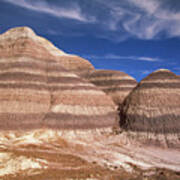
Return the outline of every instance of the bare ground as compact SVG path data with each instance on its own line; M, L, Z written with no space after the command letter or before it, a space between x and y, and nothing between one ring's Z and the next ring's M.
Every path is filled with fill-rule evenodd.
M153 147L144 147L131 143L122 135L96 134L88 133L90 134L76 134L58 135L60 134L44 131L39 131L38 134L33 132L29 134L10 134L1 134L0 138L1 142L0 147L0 180L56 180L63 179L68 180L72 179L107 180L180 180L180 154L177 150L164 149L160 149Z

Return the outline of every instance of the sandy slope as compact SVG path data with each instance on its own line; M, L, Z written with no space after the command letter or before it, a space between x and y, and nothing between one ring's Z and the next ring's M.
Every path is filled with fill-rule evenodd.
M107 130L103 133L98 130L85 132L75 131L67 132L47 130L35 130L37 131L25 132L0 132L0 178L5 179L19 179L43 180L46 179L50 180L63 179L119 179L123 178L130 179L150 179L162 177L169 179L177 180L180 179L180 153L176 150L164 149L160 148L140 146L136 143L130 142L124 134L117 135L109 134Z

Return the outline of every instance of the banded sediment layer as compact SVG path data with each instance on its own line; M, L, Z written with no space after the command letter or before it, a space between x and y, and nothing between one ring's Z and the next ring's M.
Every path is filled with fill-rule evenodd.
M66 70L61 67L55 62L48 64L48 81L49 89L51 96L51 104L50 111L47 115L44 121L47 127L59 128L66 129L92 129L110 127L114 126L116 121L118 123L117 117L118 119L115 106L111 98L107 96L104 92L100 90L94 85L82 79L75 74Z
M7 129L9 130L42 128L73 129L84 129L112 127L116 120L117 123L117 115L114 103L108 96L94 85L82 79L71 71L67 70L63 67L64 63L60 60L56 58L55 54L67 55L54 47L50 42L35 35L35 34L30 28L13 28L0 36L0 89L1 93L0 112L0 128L4 130Z
M62 128L93 128L112 126L117 116L113 101L101 91L92 84L81 79L77 75L62 68L59 63L50 61L50 62L40 60L27 57L18 57L14 58L0 58L0 89L1 93L0 112L0 128L3 129L41 128L49 127Z
M123 72L110 70L95 70L88 74L86 77L90 82L94 84L102 90L107 94L112 97L113 101L118 105L120 106L123 102L124 100L127 96L137 84L136 80L134 78L127 74Z
M93 66L87 61L79 57L67 54L53 46L50 42L36 35L30 28L23 27L10 30L0 36L0 179L15 180L74 179L119 179L134 180L141 179L154 180L158 179L179 180L180 164L180 155L179 150L157 147L142 146L141 141L133 141L129 138L129 133L142 136L149 144L149 137L162 141L170 147L179 145L178 137L179 97L179 81L174 74L168 71L158 71L146 78L142 84L145 88L141 88L141 84L132 91L132 87L136 84L135 80L126 74L120 72L110 71L100 71L91 78L98 79L96 85L81 78L77 74L85 76L93 70ZM122 102L131 87L132 92L125 102L120 123L125 130L118 134L112 133L112 127L119 125L119 117L116 107ZM130 106L130 113L137 107L138 115L132 114L135 121L130 121L131 115L127 113ZM132 97L134 105L128 104L135 90L136 98ZM116 106L112 100L113 93L115 97L114 101L118 100ZM140 87L139 95L136 91ZM130 119L122 119L127 116ZM162 113L164 116L157 116ZM147 114L146 118L143 114ZM136 124L139 129L137 131Z
M61 63L61 66L68 70L72 71L79 74L80 75L90 71L94 69L93 65L87 60L75 55L68 54L57 48L50 42L44 38L39 36L35 34L33 30L28 27L20 27L16 28L13 28L4 33L0 35L0 57L10 57L25 56L46 60L55 60Z
M50 95L49 91L47 87L47 81L46 62L33 58L23 56L23 57L4 58L0 58L0 102L0 130L21 130L24 128L37 128L42 126L42 121L49 110L50 106Z
M157 145L162 145L168 147L176 148L180 148L180 138L179 140L180 131L180 79L172 72L163 68L152 73L141 81L137 86L127 98L123 104L123 108L121 112L120 120L120 124L123 128L142 140L146 143Z

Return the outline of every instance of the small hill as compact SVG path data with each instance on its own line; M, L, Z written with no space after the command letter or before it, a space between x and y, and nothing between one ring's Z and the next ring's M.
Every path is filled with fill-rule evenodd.
M44 121L45 126L58 129L95 129L100 128L113 127L117 121L117 115L115 106L113 102L109 96L108 96L94 85L82 79L76 75L72 73L66 72L68 71L62 68L55 62L48 65L48 84L51 96L51 106L50 111L47 115Z
M50 42L36 35L30 28L23 27L21 28L15 28L8 31L0 36L0 90L1 94L0 99L0 130L19 130L45 128L68 129L74 130L77 129L94 129L99 128L112 127L117 120L117 115L115 105L111 99L104 92L100 90L94 85L82 79L71 71L70 61L74 61L73 70L75 72L75 65L78 69L84 68L83 63L79 63L78 60L66 59L61 61L61 57L72 57L53 46ZM77 58L86 64L87 61L81 58ZM65 61L69 68L65 69Z
M94 84L106 93L111 96L113 100L116 104L120 106L123 102L124 100L127 96L137 84L136 80L134 78L123 72L110 70L95 70L88 74L86 77L90 82Z
M53 44L46 39L42 37L36 35L34 31L31 28L27 27L16 27L18 28L13 28L4 33L0 35L0 57L10 57L25 56L32 57L45 60L55 60L61 63L61 66L68 70L72 71L79 74L80 75L90 71L94 69L93 65L87 60L75 55L72 55L68 54L54 46Z
M150 144L163 145L170 147L175 147L180 148L180 142L178 137L180 129L180 79L172 72L163 68L152 73L141 81L138 85L127 98L123 104L123 108L121 113L121 117L120 124L123 128L138 137L145 142Z

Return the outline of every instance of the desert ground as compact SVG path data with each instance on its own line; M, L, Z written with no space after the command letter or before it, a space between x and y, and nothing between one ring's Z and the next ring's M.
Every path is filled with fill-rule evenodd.
M0 138L1 138L0 151L0 179L7 180L54 180L65 179L69 180L72 179L107 180L176 180L180 180L180 154L175 150L170 150L161 148L138 145L134 140L134 144L130 139L126 138L127 135L120 134L116 135L107 133L107 130L103 133L98 130L96 132L92 131L86 132L66 132L51 130L36 130L29 132L20 132L16 133L12 132L1 133Z

